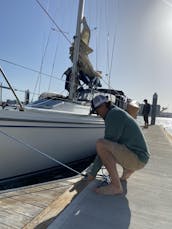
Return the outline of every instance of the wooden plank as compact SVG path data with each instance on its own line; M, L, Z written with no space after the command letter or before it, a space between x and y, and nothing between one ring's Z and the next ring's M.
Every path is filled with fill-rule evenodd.
M80 178L78 178L75 182L72 187L71 187L67 190L60 196L54 201L36 217L23 228L24 229L39 228L46 228L49 223L54 220L54 217L58 215L78 194L80 192L85 188L86 184L86 182Z
M43 197L42 198L42 199L46 199L51 201L52 200L56 198L58 195L59 197L59 192L58 191L62 192L62 188L61 190L59 189L55 190L49 189L50 190L45 190L35 193L34 194L34 195L39 196ZM65 189L67 188L63 189L63 190L67 190Z
M42 196L36 194L30 193L32 194L29 194L18 196L11 197L12 199L20 201L24 203L27 203L32 205L35 206L42 208L44 208L48 206L50 204L51 200L49 199L43 199Z
M15 229L11 224L9 228L9 226L2 223L0 223L0 228L3 229Z
M43 190L48 190L56 188L62 189L60 188L64 187L64 188L70 185L70 181L68 184L68 181L58 182L60 181L52 181L52 183L50 182L39 184L23 187L18 188L10 190L0 191L0 199L2 198L9 197L17 195L22 195L32 193L39 192Z
M22 195L19 196L19 195L11 197L11 198L22 202L23 203L27 203L32 205L35 206L43 208L47 207L54 199L66 190L66 188L54 190L58 192L54 192L51 190L44 190L40 192L33 193Z
M7 210L5 210L0 212L0 224L3 224L9 227L9 229L11 228L15 228L17 229L22 228L24 224L29 223L30 219L31 218L27 216L22 214L19 214L13 211Z
M30 186L26 187L22 187L17 189L2 191L0 195L0 228L23 228L25 224L29 223L34 218L38 215L55 199L66 191L67 188L71 186L71 180L67 180L54 181Z
M30 204L24 203L19 200L20 201L13 199L7 198L0 201L0 212L4 212L2 211L7 210L13 213L14 212L19 213L17 214L22 214L26 216L31 217L31 218L38 214L42 211L42 208L38 207L39 206L34 206Z

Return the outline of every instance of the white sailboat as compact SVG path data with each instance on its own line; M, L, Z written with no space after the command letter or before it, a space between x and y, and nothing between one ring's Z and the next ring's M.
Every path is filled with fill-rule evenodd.
M98 89L94 94L92 93L93 89L81 90L76 91L76 80L79 69L80 70L88 75L92 74L96 77L99 77L99 72L94 71L86 55L81 52L80 46L87 54L91 51L87 44L89 41L89 33L85 33L84 36L85 41L80 38L81 34L81 23L85 22L86 27L87 25L85 20L82 16L84 1L80 0L79 2L78 19L75 39L74 44L71 49L71 57L73 64L69 87L69 96L67 97L60 96L56 94L45 93L40 96L39 100L25 106L23 111L12 111L4 110L0 111L0 144L1 148L0 159L0 183L9 179L33 174L46 169L61 166L58 161L66 164L84 159L94 155L95 153L95 143L97 139L103 137L104 127L104 121L95 115L90 115L90 100L96 95L102 93L107 95L111 92L113 98L113 102L118 102L118 105L123 106L124 96L123 92L104 89Z

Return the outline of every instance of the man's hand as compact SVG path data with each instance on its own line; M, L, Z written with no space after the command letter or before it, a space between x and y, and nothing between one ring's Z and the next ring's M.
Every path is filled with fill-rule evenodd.
M95 177L90 174L89 173L87 177L86 178L86 179L88 182L89 183L95 179Z

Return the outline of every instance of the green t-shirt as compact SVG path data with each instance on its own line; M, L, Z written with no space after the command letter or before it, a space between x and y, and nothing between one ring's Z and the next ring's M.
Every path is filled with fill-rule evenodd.
M115 106L108 112L105 118L105 134L104 138L111 141L116 142L119 144L125 145L125 146L138 156L139 160L144 163L147 163L148 160L150 155L149 152L144 136L138 124L137 123L128 113L121 109ZM98 155L96 157L92 167L90 174L94 176L96 176L97 172L98 172L102 165L102 163Z

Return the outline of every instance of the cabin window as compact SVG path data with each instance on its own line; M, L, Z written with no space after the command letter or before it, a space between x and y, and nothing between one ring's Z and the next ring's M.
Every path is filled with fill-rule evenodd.
M33 103L26 105L29 107L39 108L43 108L50 109L57 105L61 103L63 103L63 101L50 99L49 100L45 99L39 99L41 100L34 101Z

